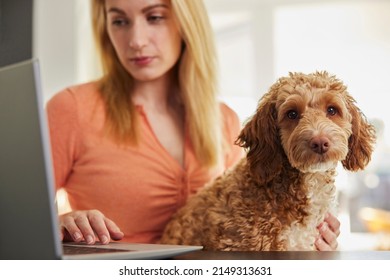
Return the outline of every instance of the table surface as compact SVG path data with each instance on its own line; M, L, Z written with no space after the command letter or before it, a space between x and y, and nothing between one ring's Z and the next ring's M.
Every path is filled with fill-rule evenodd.
M198 251L174 257L175 260L390 260L390 251L346 251L324 252L305 252L301 251L295 252L290 251L288 252L277 252L273 251L269 252L233 252L211 251Z

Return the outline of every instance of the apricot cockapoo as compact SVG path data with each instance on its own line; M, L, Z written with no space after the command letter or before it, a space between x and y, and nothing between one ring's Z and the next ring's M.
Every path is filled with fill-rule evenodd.
M247 149L247 156L234 167L203 188L198 194L191 198L185 206L175 214L165 231L160 243L202 245L207 250L252 251L265 250L315 250L314 242L319 233L316 227L323 221L326 213L334 211L336 191L334 183L336 174L336 166L340 162L346 170L355 171L362 170L369 163L375 140L375 129L370 125L341 81L325 72L317 72L312 74L292 73L287 77L280 78L261 99L256 112L243 128L236 143Z

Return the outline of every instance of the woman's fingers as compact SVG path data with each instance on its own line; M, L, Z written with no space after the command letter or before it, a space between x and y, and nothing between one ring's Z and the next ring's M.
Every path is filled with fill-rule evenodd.
M123 238L123 234L115 223L109 219L104 216L100 211L96 210L89 210L87 211L76 211L65 214L60 216L61 236L62 240L71 240L77 242L84 240L88 244L94 244L96 240L95 234L102 244L107 244L110 242L110 237L114 240L119 240Z
M340 234L340 223L338 219L333 215L329 213L328 213L325 218L323 222L317 227L319 231L320 235L317 239L315 243L316 246L319 251L327 251L336 250L338 246L338 242L337 239Z

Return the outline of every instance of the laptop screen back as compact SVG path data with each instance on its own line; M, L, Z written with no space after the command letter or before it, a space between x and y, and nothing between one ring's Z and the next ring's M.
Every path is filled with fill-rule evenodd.
M40 88L39 66L37 60L30 60L24 62L5 67L0 69L0 223L1 227L0 234L0 259L46 259L59 258L62 254L58 233L56 212L54 206L54 193L50 146L46 118Z

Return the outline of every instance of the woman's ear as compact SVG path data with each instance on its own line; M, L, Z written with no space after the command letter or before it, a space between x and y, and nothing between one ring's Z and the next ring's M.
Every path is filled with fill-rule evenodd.
M352 116L352 134L349 139L349 151L346 158L342 163L344 167L348 170L353 171L363 170L370 161L376 139L376 134L374 126L369 123L364 115L356 105L355 101L352 97L347 94L347 107L349 111Z
M275 103L272 99L271 93L267 93L260 101L259 105L255 114L246 124L242 130L236 141L239 146L244 147L247 151L247 159L250 169L251 174L256 181L262 184L266 183L273 179L281 170L282 166L282 151L277 124Z

